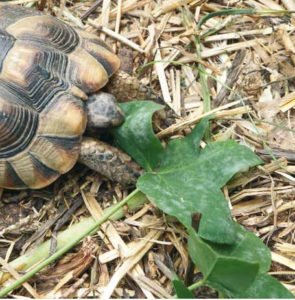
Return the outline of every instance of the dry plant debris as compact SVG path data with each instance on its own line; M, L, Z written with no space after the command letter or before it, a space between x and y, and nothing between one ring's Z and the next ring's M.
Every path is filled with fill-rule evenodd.
M54 15L75 26L94 32L109 43L117 53L121 54L123 68L138 77L142 85L148 88L152 98L167 105L164 123L154 121L158 136L164 141L187 134L194 124L207 115L214 113L213 134L215 140L235 139L256 151L266 161L264 165L235 178L222 190L231 204L233 217L249 230L256 233L271 249L273 262L271 273L283 282L291 291L295 292L295 245L294 241L295 225L295 80L295 14L235 15L219 16L209 19L198 31L196 25L204 15L227 8L254 8L258 10L295 10L295 1L256 0L225 0L213 1L191 0L133 0L119 1L14 0L7 3L34 7ZM198 270L193 270L187 251L185 231L176 223L167 223L165 217L149 203L132 215L128 211L123 219L113 222L107 222L95 236L86 240L55 264L46 269L13 293L14 296L71 298L75 297L156 298L170 298L174 294L171 280L173 271L188 284L195 281L199 275ZM52 187L38 191L16 192L1 191L0 240L1 265L7 268L7 262L49 238L62 227L70 226L84 215L101 216L102 210L125 197L129 192L78 166L72 172L57 181ZM202 64L206 70L212 102L210 112L204 110L204 96L196 63ZM196 57L195 44L195 35L201 36L202 49L201 57ZM203 289L201 297L217 297L212 291ZM22 275L14 270L9 270L14 278Z

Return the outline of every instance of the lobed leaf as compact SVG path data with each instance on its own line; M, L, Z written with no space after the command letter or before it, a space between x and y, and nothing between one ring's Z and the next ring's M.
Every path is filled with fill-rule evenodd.
M192 215L197 214L201 214L201 219L199 227L199 233L202 238L215 242L229 244L234 242L236 238L235 224L232 220L230 211L227 203L220 189L235 173L243 171L262 162L251 150L232 141L221 142L209 144L203 151L198 148L200 139L205 129L203 122L193 130L191 134L182 139L170 142L161 163L160 168L146 173L138 180L137 187L148 196L151 201L166 213L175 217L188 228L191 226Z
M125 121L123 125L113 130L114 140L116 145L127 152L136 162L146 170L151 170L157 167L162 159L164 151L160 141L155 137L152 126L152 116L156 110L160 110L162 106L151 101L135 101L133 102L125 103L120 105L125 115Z
M169 142L166 151L152 132L151 118L154 111L161 107L148 102L134 102L122 105L122 107L127 116L125 124L118 129L114 131L117 143L148 171L139 178L137 186L154 204L166 213L175 217L186 226L189 233L189 252L193 261L200 269L204 277L204 283L218 290L228 297L243 298L271 298L292 298L292 294L275 279L265 274L269 269L271 261L270 252L260 239L233 221L228 204L220 190L237 172L241 172L262 162L251 150L232 141L218 142L207 145L202 151L199 146L201 139L207 127L208 119L203 120L187 137ZM193 296L182 282L176 279L173 282L178 297L185 298ZM202 217L199 223L198 234L192 227L192 217L197 213Z

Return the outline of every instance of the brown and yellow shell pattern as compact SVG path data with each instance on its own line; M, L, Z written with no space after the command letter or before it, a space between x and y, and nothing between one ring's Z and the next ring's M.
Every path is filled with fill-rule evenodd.
M81 138L86 126L86 116L83 100L87 100L87 94L96 92L107 83L108 79L119 67L119 60L104 43L93 35L73 28L53 17L23 8L11 6L0 6L0 187L16 189L31 188L40 188L49 184L62 174L71 169L76 162L79 155Z

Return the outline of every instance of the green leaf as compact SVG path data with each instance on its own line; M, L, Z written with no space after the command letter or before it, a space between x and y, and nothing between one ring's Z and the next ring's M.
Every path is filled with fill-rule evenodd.
M193 293L186 287L182 281L176 279L172 281L177 297L177 298L184 299L193 299L194 297Z
M192 157L197 157L200 151L200 143L203 136L208 125L208 120L209 119L205 118L192 130L191 134L184 138L177 139L170 141L170 142L166 150L161 163L161 171L165 171L166 167L169 171L172 165L175 168L181 168L185 162L187 164L191 163ZM187 154L184 156L183 154Z
M208 242L207 244L219 255L228 256L236 258L241 259L248 262L258 262L259 266L259 273L264 273L268 271L271 265L271 254L267 246L254 234L246 230L240 225L237 223L235 223L237 236L235 242L230 245L224 245L213 243Z
M192 214L198 212L202 213L199 229L200 234L203 238L220 243L232 243L236 237L235 229L228 206L221 191L206 188L206 183L200 183L196 182L195 177L185 172L177 172L176 169L174 174L156 173L147 173L142 175L137 182L138 189L145 193L149 199L153 203L167 214L175 217L187 227L191 227Z
M202 214L199 229L199 233L201 237L214 242L229 244L234 242L236 235L235 223L232 220L230 211L228 205L220 189L235 173L245 170L262 162L251 150L232 141L221 142L209 144L205 149L200 151L197 147L203 132L206 127L205 122L197 126L190 135L182 139L171 142L168 146L159 169L146 173L139 178L137 186L141 191L147 195L150 200L167 214L174 216L188 228L191 226L192 215L198 213Z
M151 102L135 102L122 105L127 116L125 124L115 131L115 136L117 143L148 171L139 180L137 186L143 192L161 209L168 214L174 216L187 227L189 234L189 251L193 261L197 264L204 276L203 282L229 297L258 298L264 297L289 298L293 296L276 280L265 274L268 270L271 262L270 253L266 246L253 234L234 222L233 222L228 205L220 189L235 174L263 162L247 148L232 141L221 142L209 144L201 151L199 147L200 141L208 124L208 120L203 120L188 137L170 142L165 152L160 142L153 134L151 122L152 113L161 107ZM182 298L193 297L181 281L176 278L173 282L177 295ZM200 213L201 217L197 234L191 227L192 214Z
M244 291L240 291L229 296L236 298L261 298L268 299L272 298L277 299L295 299L294 295L277 280L274 278L266 274L261 274L257 276L255 280L248 289Z
M200 269L203 274L206 284L219 290L219 291L227 294L232 293L237 293L248 288L254 281L259 271L259 262L252 259L247 260L237 252L234 252L234 247L230 246L226 254L225 244L222 253L220 253L211 245L202 240L193 229L189 229L189 252L191 257L194 262Z
M271 257L269 249L265 246L261 240L252 233L246 230L236 223L237 237L236 242L231 245L224 245L203 241L193 229L189 229L189 238L188 242L190 255L195 264L199 267L205 279L205 283L230 297L239 298L272 298L272 296L279 298L281 297L290 298L290 293L277 281L273 278L265 274L269 270L271 263Z
M152 126L152 116L155 111L159 110L163 107L151 101L135 101L133 102L125 103L120 105L126 117L123 125L113 130L114 139L116 145L125 151L142 167L147 170L152 170L158 166L164 154L164 150L160 142L154 134Z

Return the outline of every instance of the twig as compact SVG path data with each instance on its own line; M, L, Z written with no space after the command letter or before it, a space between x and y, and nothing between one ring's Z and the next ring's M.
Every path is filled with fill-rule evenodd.
M218 94L214 100L215 103L214 103L216 107L223 103L224 102L226 97L230 94L231 90L231 89L236 81L242 69L244 59L246 54L246 50L243 49L238 52L237 53L232 63L232 65L228 73L229 73L224 85L223 85Z
M92 26L98 30L115 39L128 46L137 51L141 53L145 53L145 52L140 46L121 35L105 27L97 25L93 20L88 20L88 23Z
M240 100L238 100L219 107L214 109L210 111L192 118L190 117L186 118L182 121L167 128L159 132L157 135L158 138L162 138L172 134L183 129L195 124L203 118L214 114L215 113L220 111L234 106L241 103L244 99Z
M93 13L98 7L101 4L102 0L97 0L91 7L91 8L84 13L80 18L82 20L84 20L89 17L89 15Z

